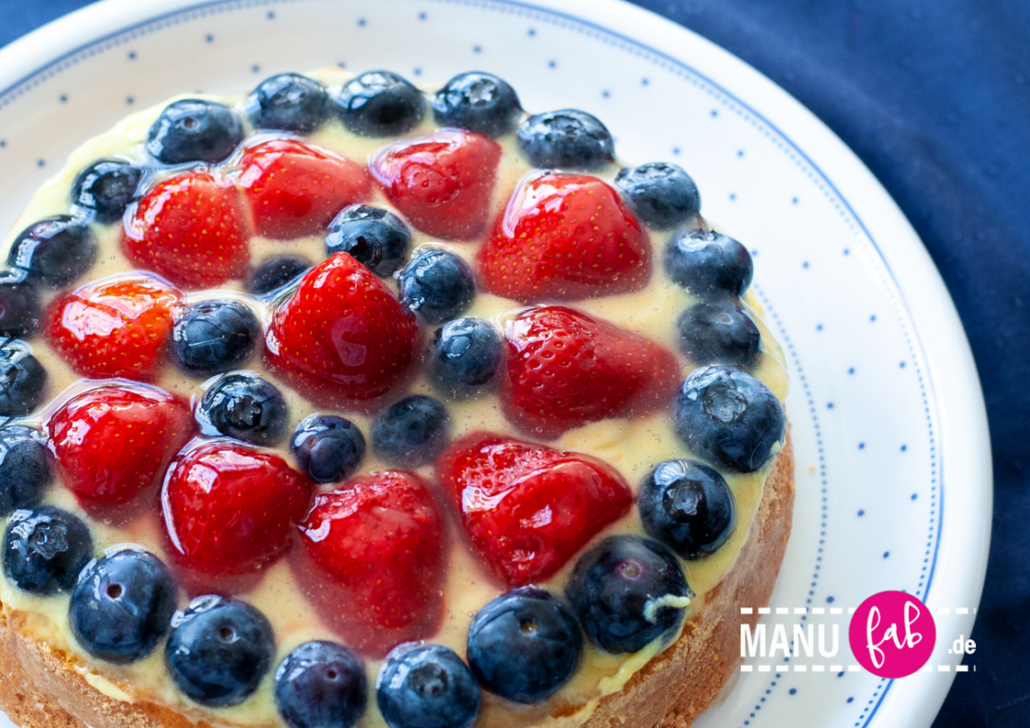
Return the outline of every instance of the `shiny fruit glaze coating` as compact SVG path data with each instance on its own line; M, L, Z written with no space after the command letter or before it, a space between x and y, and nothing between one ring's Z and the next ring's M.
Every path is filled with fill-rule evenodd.
M443 129L423 138L401 141L383 148L373 155L369 169L392 203L415 227L429 235L446 240L475 240L487 225L488 204L501 154L501 147L488 137L468 131Z
M49 490L45 472L31 488L10 489L12 506L72 508L103 549L124 535L159 554L193 603L172 619L164 671L143 674L138 687L181 693L198 721L268 723L275 709L290 728L346 728L361 721L374 668L383 664L368 721L400 728L535 724L545 715L573 716L609 689L597 681L598 651L584 644L584 633L606 652L627 652L674 635L689 597L671 577L642 585L671 589L653 605L637 592L647 559L607 535L628 533L645 543L634 506L637 479L663 459L699 454L653 447L650 440L677 448L673 418L690 419L675 390L693 364L732 359L704 326L756 307L740 296L750 279L750 258L706 229L685 171L661 161L619 172L611 136L598 119L570 108L527 118L510 86L488 73L462 73L433 96L392 73L373 71L351 80L325 69L313 78L280 73L231 105L194 100L171 103L154 125L148 157L142 145L90 164L72 190L71 215L45 219L28 229L9 277L0 277L0 332L27 337L57 275L73 284L96 261L169 293L162 305L133 309L145 296L128 289L93 306L80 330L97 345L54 347L72 365L95 347L94 366L110 366L131 353L143 363L122 375L192 395L191 405L132 381L74 385L45 412L46 436L19 435L22 446L48 438L66 491ZM658 480L638 510L650 535L687 559L704 557L734 531L724 506L752 516L754 481L729 472L724 493ZM80 621L79 647L107 664L135 661L150 648L149 620L120 618L118 604L146 606L140 592L108 590L88 567L68 618ZM0 354L25 350L7 369L0 395L27 412L69 382L59 362L51 385L25 343L9 342ZM23 559L29 587L44 592L70 589L57 552L54 564ZM768 382L774 349L751 337L743 364ZM44 541L76 525L57 512L29 514ZM170 401L127 405L116 415L102 401L121 391ZM685 567L707 592L719 579L696 561ZM105 429L72 406L81 398L112 427ZM664 272L654 270L655 247L671 237ZM576 580L591 560L606 562L576 590ZM72 266L45 279L47 255ZM108 649L108 634L124 634L124 650ZM512 703L539 704L520 718ZM70 430L88 434L76 451ZM589 611L598 590L609 603ZM160 413L183 426L160 428ZM174 327L148 334L151 320ZM128 481L112 487L98 472Z
M95 281L54 299L48 308L46 329L49 342L80 375L91 378L120 377L148 382L155 381L164 362L173 321L173 310L181 299L181 293L160 279L149 275L132 274L111 277Z
M188 402L154 387L129 388L118 383L86 391L65 402L47 421L48 446L55 458L64 485L74 493L80 505L89 512L102 517L112 510L131 504L146 493L152 494L163 480L169 464L197 430Z
M371 182L366 170L352 161L321 148L290 139L280 139L261 143L247 149L240 162L238 182L248 203L256 234L270 239L287 240L322 233L340 210L348 205L366 200L371 192Z
M520 182L503 213L496 220L489 238L477 253L483 287L489 292L525 303L547 300L572 301L640 290L648 283L652 269L652 253L648 236L635 216L620 199L615 189L596 177L549 173L534 173Z
M441 589L444 575L446 538L443 523L426 483L412 472L389 470L349 479L333 492L316 494L313 507L299 525L302 547L293 560L300 581L324 620L344 637L348 645L366 655L382 656L400 642L428 638L438 630L444 607Z
M679 364L673 354L648 339L567 307L548 306L528 309L507 322L507 371L501 382L501 403L508 418L527 434L547 439L584 424L614 417L644 417L667 406L672 397L679 374Z
M400 304L385 284L347 253L336 253L306 273L295 292L275 310L266 333L266 361L273 371L313 401L341 405L373 399L387 393L404 378L415 361L419 334L414 315Z
M204 587L226 589L226 578L253 576L283 555L291 546L292 526L302 518L310 498L311 483L276 455L234 442L216 440L201 444L184 452L173 465L164 484L161 498L172 560L194 594Z
M459 516L471 545L489 565L498 580L511 587L544 581L555 573L601 530L629 512L633 496L622 477L609 465L593 458L481 431L454 442L437 460L437 477Z
M126 221L121 249L135 266L161 274L175 285L188 290L218 286L245 274L250 257L249 243L250 231L240 194L234 185L201 169L179 173L161 180L146 192Z

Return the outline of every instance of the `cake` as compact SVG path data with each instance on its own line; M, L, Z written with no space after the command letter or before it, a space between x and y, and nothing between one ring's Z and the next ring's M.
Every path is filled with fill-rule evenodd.
M602 121L575 109L527 115L509 84L486 72L461 73L439 89L422 90L387 70L357 75L333 68L271 77L247 95L180 97L127 118L71 155L64 169L38 192L8 238L8 267L1 276L0 512L5 522L0 589L0 704L20 726L386 726L397 728L660 725L684 728L718 697L739 658L740 607L768 604L790 530L794 467L783 406L787 383L783 358L750 288L753 268L747 249L703 220L697 186L682 168L664 161L624 168Z

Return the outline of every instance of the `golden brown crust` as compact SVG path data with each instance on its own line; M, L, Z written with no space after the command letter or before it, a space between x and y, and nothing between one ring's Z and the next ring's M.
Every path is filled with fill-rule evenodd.
M754 626L757 616L740 617L739 606L759 606L768 604L790 532L794 490L793 475L794 465L789 441L781 452L765 486L758 514L735 566L719 586L706 595L701 613L688 621L678 642L650 662L628 682L621 692L605 697L583 728L616 728L628 723L635 728L686 728L716 698L739 659L739 625L745 620ZM148 702L126 703L112 699L92 687L78 671L78 658L33 641L15 620L0 611L0 706L18 726L30 728L211 728L206 722L196 723L174 710Z
M125 703L108 697L92 687L78 671L78 658L50 648L46 643L38 643L27 637L14 619L0 611L0 705L14 723L24 728L171 728L211 728L205 723L195 723L173 710L147 702Z

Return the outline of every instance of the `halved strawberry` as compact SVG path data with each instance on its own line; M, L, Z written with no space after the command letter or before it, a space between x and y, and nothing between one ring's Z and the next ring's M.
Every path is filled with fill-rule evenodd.
M472 240L481 235L487 223L490 197L502 148L487 136L464 130L444 129L422 138L396 142L377 151L372 157L370 170L394 205L418 229L430 235L447 240Z
M168 475L162 491L164 525L171 544L170 554L186 579L187 585L196 591L213 588L223 589L235 577L253 576L282 556L291 544L292 526L302 519L309 504L312 483L276 455L235 442L213 441L188 450L179 456Z
M679 365L673 354L657 344L639 335L566 307L550 306L526 310L506 323L507 370L501 385L502 404L506 415L526 432L547 439L589 422L618 417L643 417L669 405L679 380Z
M647 234L613 188L596 177L547 173L525 178L518 185L505 210L496 221L490 237L478 254L481 282L486 291L527 303L545 300L574 300L604 296L637 290L645 286L652 273L651 247Z
M483 556L496 576L509 588L541 581L551 577L600 531L629 512L634 497L619 473L606 463L579 453L563 452L540 445L486 432L476 432L453 443L437 460L437 477L455 505L473 548Z
M266 362L281 377L308 397L325 406L346 407L384 395L405 377L416 357L419 334L414 314L400 304L389 288L365 267L348 254L340 252L306 272L295 292L275 310L266 335Z
M312 508L299 527L305 554L293 562L303 584L325 621L344 636L350 647L380 657L399 642L427 638L436 632L443 612L442 581L444 572L445 536L443 524L424 481L412 472L390 470L350 479L333 492L317 494Z
M99 279L54 299L48 307L46 329L49 342L80 375L93 378L121 377L143 381L154 381L163 365L170 332L173 326L173 309L182 297L180 292L154 276L133 274Z
M87 511L102 516L109 511L131 503L161 483L169 463L196 431L196 425L188 402L155 387L128 387L111 385L89 390L70 399L48 418L46 427L49 448L55 457L62 481Z
M159 273L177 286L192 289L216 286L246 274L250 256L248 242L250 234L242 208L239 191L230 183L215 179L208 171L192 170L173 175L157 183L142 198L126 222L122 246L124 253L135 266Z
M330 151L295 140L277 139L256 145L246 150L239 165L240 173L238 181L249 203L256 233L264 237L282 240L323 233L339 211L347 205L367 200L371 193L371 180L363 167Z

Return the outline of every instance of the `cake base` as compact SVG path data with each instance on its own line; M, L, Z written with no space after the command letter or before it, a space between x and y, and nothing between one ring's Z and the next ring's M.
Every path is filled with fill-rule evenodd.
M627 723L635 728L687 728L716 698L732 672L739 664L740 623L756 624L757 615L741 616L739 606L766 606L772 592L790 533L794 492L794 464L789 438L768 479L754 524L733 569L719 585L706 595L702 611L687 622L679 640L634 675L621 692L605 697L583 728L620 728ZM208 722L197 722L171 709L144 701L128 703L110 697L91 686L80 672L78 658L35 641L18 619L0 611L0 707L22 728L212 728Z

